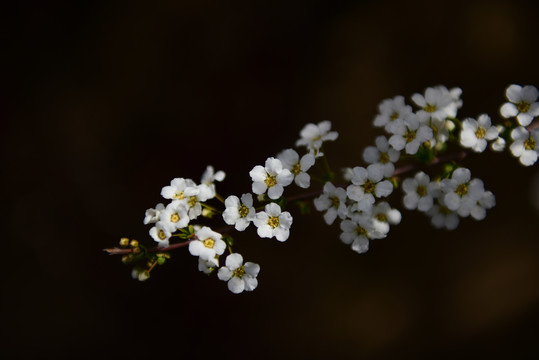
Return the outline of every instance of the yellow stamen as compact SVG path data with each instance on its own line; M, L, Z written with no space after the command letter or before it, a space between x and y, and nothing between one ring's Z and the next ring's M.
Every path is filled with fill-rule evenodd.
M266 187L271 187L277 184L277 182L276 177L272 175L268 175L266 179L265 180L265 184L268 186Z
M213 248L215 244L215 240L211 239L212 238L208 238L202 241L203 245L207 248Z
M268 225L272 228L274 229L279 226L280 222L278 217L270 217L268 220Z

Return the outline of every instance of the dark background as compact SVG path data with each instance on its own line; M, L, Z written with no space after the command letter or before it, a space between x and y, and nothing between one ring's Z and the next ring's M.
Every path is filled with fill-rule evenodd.
M326 2L256 1L68 2L20 1L3 12L2 30L4 70L1 118L2 174L4 185L3 217L7 222L2 251L2 351L11 358L144 358L170 356L174 358L463 358L480 357L525 358L539 355L539 270L538 213L530 203L530 181L536 169L523 167L507 153L472 156L463 163L497 195L497 205L481 223L466 218L455 232L436 231L420 213L403 211L403 224L393 228L388 237L372 243L368 254L358 255L340 242L338 225L326 226L319 213L295 217L290 239L284 243L257 237L252 227L237 237L237 249L247 261L260 263L259 287L252 293L230 294L225 283L197 272L197 261L185 249L173 252L173 261L154 271L150 280L143 283L130 279L130 269L101 249L115 246L122 235L152 244L142 220L146 209L161 201L160 189L176 176L198 179L208 163L227 172L227 180L217 188L222 195L239 194L250 190L249 170L283 149L292 146L304 124L329 119L341 137L326 148L333 169L362 164L360 153L381 132L370 125L380 100L400 94L408 97L430 85L461 86L464 102L459 116L475 116L486 111L496 120L507 84L539 85L537 7L533 1L397 1Z

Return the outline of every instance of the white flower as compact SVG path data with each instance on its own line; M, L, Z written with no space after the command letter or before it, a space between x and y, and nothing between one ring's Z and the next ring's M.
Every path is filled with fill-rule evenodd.
M421 115L411 114L406 117L404 121L394 122L392 128L392 133L394 134L389 140L389 144L395 149L399 151L405 149L406 153L412 155L418 152L419 146L423 143L433 139L433 131L428 125L420 125L420 121Z
M282 163L284 167L289 170L293 174L296 185L302 188L308 188L310 185L310 177L307 172L315 163L315 159L314 155L310 154L305 155L300 159L298 154L295 150L291 149L287 149L280 153L277 157Z
M412 178L403 179L402 188L405 193L403 201L406 208L410 210L418 209L420 211L425 212L431 209L434 203L433 198L436 197L439 189L439 183L435 182L431 182L429 176L423 172L419 172Z
M282 242L287 240L289 236L289 230L292 224L293 219L289 212L282 212L280 206L274 203L270 203L265 206L265 210L256 214L254 221L255 226L257 226L257 232L260 237L265 238L269 238L276 237L277 240Z
M246 193L241 196L241 202L238 197L233 195L228 197L225 201L225 206L226 208L222 215L225 222L229 225L234 225L236 230L243 231L247 228L251 221L253 221L256 215L255 209L253 206L253 199L252 194Z
M512 84L506 90L506 96L509 102L503 104L500 110L501 114L504 118L516 117L519 124L523 126L528 126L535 117L539 115L539 102L535 102L538 98L539 94L538 90L533 86L527 86L521 87L520 85Z
M168 228L171 233L179 229L186 227L189 223L189 217L187 213L187 209L185 203L179 200L175 200L168 204L165 210L161 211L160 216L160 222L164 224Z
M284 186L290 185L294 178L293 174L288 169L284 169L280 160L270 157L265 161L265 167L258 165L253 168L249 173L253 181L252 188L253 193L260 195L268 191L268 197L271 199L278 199L283 194Z
M361 254L369 250L369 239L376 239L385 237L385 234L381 234L375 229L372 216L369 214L363 214L355 213L350 220L343 220L340 225L342 232L339 238L346 244L351 245L351 249Z
M385 136L378 136L375 140L376 146L370 146L366 147L363 153L363 159L369 164L380 163L383 167L383 172L385 177L392 177L394 170L394 163L398 161L400 156L400 152L390 147L388 140Z
M449 128L455 125L452 121L437 119L439 118L430 118L424 124L428 126L432 129L433 133L433 138L428 141L431 147L435 147L436 145L440 146L446 142L449 138ZM420 121L421 120L425 119L420 117Z
M451 179L444 179L441 184L442 196L443 202L449 210L458 212L463 217L468 216L471 209L471 204L473 204L484 194L484 187L483 182L479 179L474 179L470 180L471 176L470 170L465 168L458 168L453 173Z
M216 255L222 255L226 248L226 243L221 239L222 237L220 233L212 231L209 227L205 226L195 232L197 239L190 242L189 245L189 252L194 256L198 256L204 260L209 261L215 258Z
M323 217L324 217L325 222L329 225L333 224L338 215L341 219L345 219L348 213L346 205L346 190L339 187L335 187L331 182L326 182L323 188L323 192L319 197L314 199L313 203L317 211L322 211L327 210Z
M426 214L431 217L431 222L433 226L439 229L444 228L448 230L452 230L456 229L460 221L458 214L454 211L450 210L444 203L442 198L438 198L438 203L433 206Z
M161 195L166 199L178 200L182 200L188 197L198 194L199 191L196 186L196 183L190 179L176 178L171 181L171 185L163 187L161 191Z
M485 191L482 196L482 197L477 200L470 212L470 215L476 220L483 220L486 216L486 210L494 207L496 202L495 197L493 193L489 191Z
M243 265L243 257L237 253L232 254L228 255L225 261L225 267L221 267L218 272L218 278L224 281L228 281L227 285L229 290L234 294L238 294L244 291L252 291L258 286L257 276L260 270L260 266L257 263L247 262Z
M485 114L479 116L477 120L470 118L465 119L462 124L462 130L460 134L460 142L464 147L469 148L476 152L483 152L487 146L487 140L493 140L498 138L498 128L491 125L491 120L489 116Z
M147 209L145 213L144 224L155 223L160 220L159 219L160 214L165 208L164 204L160 203L158 204L157 204L155 209L153 208Z
M505 131L505 127L501 125L497 125L496 127L498 132L498 137L491 143L491 149L496 152L500 152L504 150L505 148L506 143L504 138L500 137L499 134L500 134Z
M347 194L350 199L358 202L358 209L366 212L371 210L371 208L375 201L375 197L378 198L387 196L393 192L393 186L391 182L387 180L383 180L383 168L378 164L371 164L366 169L362 167L354 167L353 170L352 184L347 187Z
M215 268L219 266L219 262L217 257L214 258L209 260L204 260L203 258L199 257L198 266L198 270L206 274L208 274L212 273L215 269Z
M462 91L460 88L453 88L449 91L445 86L430 87L425 90L425 94L423 95L417 93L412 96L412 101L422 109L421 111L428 113L430 117L444 120L448 117L452 118L456 116L458 108L462 107L462 102L460 98Z
M300 132L301 138L296 141L296 146L306 146L310 153L317 157L324 155L318 151L321 149L323 142L328 141L333 141L337 139L338 133L334 131L330 131L331 127L331 121L321 121L318 125L311 123L307 124Z
M216 173L213 167L214 166L208 165L203 174L201 178L201 184L203 184L209 187L211 191L211 198L215 197L216 191L214 182L217 181L222 182L224 179L226 175L223 171L217 171Z
M405 104L403 96L397 96L391 99L386 99L381 102L378 106L379 110L379 114L375 117L374 122L374 126L379 127L384 127L388 131L390 126L392 122L399 119L403 119L408 114L413 112L411 106Z
M388 202L383 201L374 205L372 208L371 213L373 220L374 229L380 234L387 234L389 231L389 225L396 225L400 223L402 217L400 211L396 209L391 208Z
M513 142L510 147L511 152L514 156L519 158L520 163L525 166L531 166L537 161L539 152L539 128L535 128L530 132L523 127L517 127L511 132L511 136L513 140Z
M210 187L204 184L196 185L197 193L184 200L187 206L189 218L191 219L195 219L202 214L202 207L201 202L205 202L207 200L212 198L215 194Z
M150 236L158 243L158 246L163 247L167 247L169 244L169 240L171 236L171 231L170 231L168 226L162 222L157 222L154 227L152 227L149 231Z

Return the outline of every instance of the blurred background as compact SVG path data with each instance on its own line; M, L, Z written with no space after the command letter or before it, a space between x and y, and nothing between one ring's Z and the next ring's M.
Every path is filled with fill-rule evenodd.
M1 304L2 352L11 358L146 358L169 355L173 358L359 358L363 359L428 358L536 358L539 353L539 213L532 205L532 181L538 169L521 167L508 153L472 156L463 163L497 196L497 205L481 223L465 218L455 232L434 230L422 214L403 210L403 223L393 228L387 238L372 242L369 252L360 256L339 241L339 225L327 226L317 212L303 217L293 208L294 224L287 243L258 238L252 227L236 237L237 249L247 261L260 263L259 287L253 292L234 296L216 276L208 277L197 271L197 260L184 249L172 252L173 260L152 272L152 279L143 283L130 279L130 268L101 249L115 246L123 235L152 245L143 219L145 210L161 202L160 189L177 176L198 180L208 163L228 174L217 190L225 196L250 191L249 170L280 151L293 146L303 125L329 119L341 137L325 149L331 165L337 173L341 167L362 165L361 153L382 131L371 126L380 100L397 95L409 96L437 84L463 88L461 118L487 112L496 121L506 88L510 83L539 85L537 3L532 1L241 1L75 2L57 3L27 0L8 5L2 15L4 75L0 125L5 219ZM392 204L401 206L398 194Z

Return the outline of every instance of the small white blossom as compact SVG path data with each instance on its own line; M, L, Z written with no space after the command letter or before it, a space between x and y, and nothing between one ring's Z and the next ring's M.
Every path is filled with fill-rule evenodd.
M290 171L293 174L296 185L302 188L309 188L310 184L310 176L306 173L315 163L315 159L314 155L310 154L306 154L300 159L298 154L295 150L291 149L287 149L280 153L277 157L282 163L284 167Z
M289 212L282 212L280 206L275 203L270 203L265 206L265 210L256 214L256 218L254 219L254 223L257 228L258 235L263 238L269 238L276 237L277 240L282 242L287 240L289 236L289 230L292 224L293 218Z
M222 182L225 178L226 175L224 171L217 171L216 173L213 167L214 166L208 165L203 174L201 178L201 184L208 186L211 191L211 195L210 198L216 197L215 196L216 192L215 185L215 181Z
M486 216L486 210L491 208L495 206L496 202L495 197L493 193L489 191L485 191L481 197L477 201L474 205L470 212L471 217L477 220L483 220Z
M462 91L460 88L453 88L449 90L444 86L439 86L426 88L424 95L416 93L412 97L412 101L421 108L421 111L426 112L430 117L444 120L448 117L452 118L456 117L457 111L462 105L460 98Z
M312 123L307 124L300 132L301 138L296 141L296 146L305 146L309 151L312 154L316 157L319 157L323 155L320 150L324 141L333 141L337 139L338 133L334 131L330 131L331 127L331 122L326 120L321 122L317 125Z
M383 165L383 172L385 177L392 177L394 170L394 163L398 161L400 156L400 152L390 147L388 140L385 136L378 136L375 140L376 146L370 146L366 147L363 153L363 159L369 164L373 164L377 163Z
M448 230L452 230L456 229L460 221L458 214L454 211L450 210L444 203L442 198L438 198L438 203L434 204L434 205L426 214L431 218L431 222L434 227L439 229L444 228Z
M346 191L349 198L357 202L358 209L365 212L370 211L372 206L375 202L375 198L385 197L391 194L393 190L393 186L391 182L387 180L383 180L383 168L378 164L371 164L366 169L362 167L354 167L353 170L352 185L348 186Z
M422 143L429 141L433 139L433 131L429 126L420 124L421 115L415 114L411 114L406 117L404 121L394 122L392 128L392 132L393 134L389 140L389 144L395 149L399 151L405 149L405 152L412 155L416 153Z
M163 247L167 247L169 244L169 240L172 234L171 233L168 226L162 222L159 221L149 231L150 236L158 243L158 246Z
M175 200L170 203L167 206L160 214L160 222L164 224L168 228L171 233L179 229L186 227L189 223L189 217L187 213L187 209L185 203L179 200Z
M227 281L228 288L233 294L238 294L244 291L252 291L258 286L257 276L260 270L260 266L258 264L250 262L243 263L243 257L237 253L229 254L225 261L225 266L220 268L218 272L218 277L220 280Z
M204 260L203 258L199 257L198 266L198 270L204 273L209 275L210 274L215 270L215 268L219 266L219 262L217 257L214 258L209 260Z
M161 194L165 199L178 200L183 200L188 197L198 194L199 191L196 186L196 183L190 179L176 178L171 181L171 186L166 186L162 188Z
M214 195L210 187L204 184L196 185L197 193L184 200L187 206L189 218L193 220L202 214L202 207L201 202L204 202L213 197Z
M539 152L539 128L535 128L530 133L525 127L517 127L511 132L511 136L513 140L513 142L510 147L511 152L514 156L519 158L520 163L525 166L531 166L537 161Z
M403 179L402 188L405 193L403 201L406 208L410 210L418 209L420 211L425 212L431 209L434 203L434 197L436 197L439 190L439 182L430 182L430 178L425 172L419 172L412 178Z
M251 221L253 221L256 215L255 207L254 209L253 204L253 199L252 194L246 193L241 196L241 202L238 197L233 195L228 197L225 201L225 206L226 208L222 215L225 222L229 225L234 225L236 230L243 231L247 228Z
M209 261L213 260L217 255L222 255L226 248L226 243L222 239L222 235L216 232L205 226L195 232L197 239L190 242L189 245L189 252L194 256L198 256L204 260Z
M397 96L391 99L385 99L378 105L379 113L374 120L374 126L379 127L385 127L388 132L392 122L400 119L404 119L409 113L412 113L412 109L411 106L405 104L404 97L402 96Z
M159 219L160 214L165 208L164 204L160 203L158 204L157 204L155 209L153 208L147 209L145 213L144 224L156 223Z
M458 168L453 173L451 179L444 179L441 184L443 202L449 209L449 210L458 212L463 217L468 216L471 209L471 204L473 204L484 194L484 187L483 182L479 179L474 179L470 180L471 176L470 170L465 168Z
M506 118L516 117L518 122L521 126L528 126L536 116L539 116L539 102L537 102L539 95L538 90L533 86L527 86L521 87L520 85L512 84L506 90L506 96L509 102L503 104L500 110L501 115Z
M353 169L350 167L346 167L341 169L342 175L344 181L351 182L351 180L353 176Z
M340 219L345 219L348 213L346 202L346 190L340 187L336 187L330 182L326 182L323 188L323 192L319 197L314 199L313 203L317 211L322 211L327 210L323 216L326 223L329 225L333 224L338 215Z
M253 181L252 188L253 193L260 195L265 193L267 189L269 199L278 199L283 193L284 187L290 185L294 178L293 174L288 169L284 169L280 160L270 157L265 161L265 167L258 165L253 168L249 173Z
M481 114L477 120L470 118L465 119L462 124L462 130L460 134L460 142L463 147L470 148L476 152L483 152L487 146L487 140L493 140L498 138L498 129L496 126L492 126L490 117L485 114Z
M339 238L346 244L351 245L351 249L361 254L369 250L369 239L378 239L386 236L376 230L374 225L372 216L369 214L365 214L355 213L351 219L343 220L340 225L342 232Z
M506 143L505 139L499 136L501 133L505 131L505 127L501 125L497 125L496 127L498 132L498 136L491 144L491 149L496 152L500 152L504 150L506 145Z
M399 224L402 218L400 211L396 209L390 207L389 203L384 201L374 205L371 211L371 215L373 219L374 230L380 234L387 234L389 231L389 225L395 225Z

